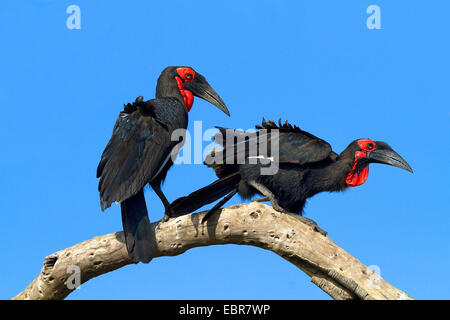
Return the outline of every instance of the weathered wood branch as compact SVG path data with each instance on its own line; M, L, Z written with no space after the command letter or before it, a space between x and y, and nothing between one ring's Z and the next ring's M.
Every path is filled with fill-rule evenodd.
M257 202L247 204L237 205L222 209L221 215L215 214L204 224L200 224L205 212L178 217L165 222L156 222L152 224L155 232L154 247L154 258L162 256L173 256L181 254L190 248L221 244L234 244L251 245L272 251L295 265L311 277L311 281L334 299L413 299L404 292L392 286L355 258L336 245L329 237L321 235L292 215L276 212L270 207ZM134 262L128 257L122 231L96 237L55 253L45 258L43 267L38 277L22 292L12 299L63 299L71 293L73 286L68 285L72 271L68 272L68 268L75 266L80 270L81 283Z

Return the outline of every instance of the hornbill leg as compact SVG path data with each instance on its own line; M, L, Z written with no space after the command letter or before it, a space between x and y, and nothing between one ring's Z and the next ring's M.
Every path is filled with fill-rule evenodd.
M263 185L255 181L249 181L248 184L255 188L258 191L267 198L267 200L271 202L272 207L277 211L284 213L290 213L284 209L280 206L279 205L275 198L275 197L271 191Z
M168 220L169 218L173 216L172 210L171 209L170 204L162 191L160 185L155 183L156 184L150 183L151 186L162 202L165 208L165 214L162 220L164 222Z
M216 210L220 208L227 202L238 192L238 188L236 187L235 189L226 196L220 201L212 208L206 213L202 220L202 223L204 223L212 214Z
M264 198L259 198L251 200L254 202L268 202L271 200L267 197L262 197Z
M289 212L280 206L276 200L275 197L271 191L267 188L261 184L255 181L249 181L248 183L266 197L262 199L268 198L267 199L271 202L273 209L274 209L279 212L290 214L294 216L296 218L300 220L307 225L313 228L313 230L325 236L327 235L327 232L320 228L317 224L317 223L310 219L293 213Z

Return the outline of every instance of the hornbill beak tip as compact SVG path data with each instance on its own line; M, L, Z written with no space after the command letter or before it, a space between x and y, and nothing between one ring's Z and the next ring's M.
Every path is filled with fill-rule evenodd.
M378 148L368 154L368 158L375 163L381 163L397 167L413 173L413 169L410 166L405 159L404 159L387 144L387 143L378 141L380 142L376 142L377 147Z
M196 72L195 78L193 81L185 82L184 87L188 90L192 92L192 94L204 100L209 102L215 106L223 112L228 116L230 116L230 113L224 102L216 92L209 84L203 76Z

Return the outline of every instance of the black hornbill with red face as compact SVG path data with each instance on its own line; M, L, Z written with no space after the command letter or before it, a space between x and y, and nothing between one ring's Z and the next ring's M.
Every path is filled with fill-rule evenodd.
M276 211L295 213L301 215L307 199L322 191L342 191L348 188L361 185L367 180L370 163L382 163L401 168L413 172L409 164L385 142L360 139L354 141L339 155L332 151L330 144L323 140L288 123L276 125L273 121L263 121L261 126L255 126L259 130L252 136L242 131L232 130L218 127L220 133L215 136L216 142L222 145L224 149L214 151L205 159L205 163L214 169L219 179L209 185L173 202L172 209L178 215L190 213L205 205L224 197L218 204L205 215L203 222L216 210L237 193L244 199L248 199L258 194L264 196L263 200L269 200ZM261 168L267 165L267 161L274 161L274 154L269 155L273 141L278 144L278 171L272 175L262 174ZM312 220L302 217L303 221L315 227L317 231L322 231ZM269 153L260 150L264 142L268 146ZM252 155L250 149L252 145L257 147L257 154ZM251 163L250 158L258 159L257 163ZM242 158L244 162L237 162Z
M194 95L211 103L228 115L229 111L220 97L208 83L204 77L189 67L168 67L162 71L158 80L156 90L156 99L145 101L139 96L133 104L127 104L115 123L112 136L103 153L97 169L97 175L100 179L98 188L100 193L101 209L105 211L114 201L121 204L122 221L128 252L134 260L148 263L152 257L152 246L150 225L144 195L143 189L146 184L150 184L163 203L166 209L165 218L171 215L170 206L160 187L173 163L171 156L173 151L177 151L183 145L184 135L180 140L172 141L172 133L178 129L186 129L188 122L188 112L193 105Z

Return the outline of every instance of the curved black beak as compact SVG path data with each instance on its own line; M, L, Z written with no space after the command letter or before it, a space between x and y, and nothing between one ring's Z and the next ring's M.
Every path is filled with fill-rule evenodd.
M406 161L386 143L381 141L376 141L376 149L368 153L367 158L371 163L381 163L397 167L408 171L414 173L412 169Z
M205 100L216 106L219 109L229 116L231 116L225 104L220 97L201 74L197 73L196 72L194 81L187 81L183 83L184 88L192 92L196 96Z

